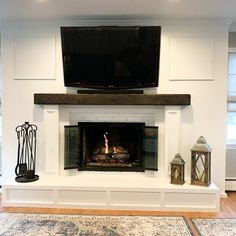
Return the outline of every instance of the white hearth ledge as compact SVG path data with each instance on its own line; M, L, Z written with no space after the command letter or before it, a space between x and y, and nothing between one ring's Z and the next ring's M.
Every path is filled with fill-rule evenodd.
M39 207L58 208L99 209L154 210L177 211L200 211L215 212L219 211L219 202L220 198L219 189L212 183L209 187L189 185L189 181L183 185L174 185L169 183L169 179L159 179L149 176L124 176L115 174L113 175L100 174L95 176L90 173L84 173L79 176L53 177L41 177L38 181L27 183L18 183L14 181L4 184L3 188L2 205L6 207Z

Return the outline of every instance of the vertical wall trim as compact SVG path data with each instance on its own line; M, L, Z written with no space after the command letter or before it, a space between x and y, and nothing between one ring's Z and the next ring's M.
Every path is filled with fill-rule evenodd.
M44 108L44 114L45 134L45 144L46 148L45 159L46 174L49 175L58 175L59 173L59 106L57 105L45 105Z
M170 176L170 163L176 154L181 152L181 107L179 106L166 106L165 109L165 146L164 150L165 154L165 164L166 176Z

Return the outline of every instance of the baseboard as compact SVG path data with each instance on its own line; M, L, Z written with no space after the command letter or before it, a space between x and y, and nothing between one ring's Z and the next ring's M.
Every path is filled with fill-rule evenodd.
M220 194L220 198L227 198L227 193L223 192L221 193Z
M225 190L228 191L236 191L236 179L226 179L225 184Z

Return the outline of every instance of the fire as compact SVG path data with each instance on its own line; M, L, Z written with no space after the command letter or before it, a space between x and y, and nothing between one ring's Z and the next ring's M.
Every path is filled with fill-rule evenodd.
M108 145L108 140L106 135L108 134L107 131L104 135L105 145L105 154L108 154L109 150Z

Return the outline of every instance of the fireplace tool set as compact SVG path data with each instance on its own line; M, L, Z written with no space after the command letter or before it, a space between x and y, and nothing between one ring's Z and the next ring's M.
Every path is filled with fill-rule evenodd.
M15 178L16 182L30 182L35 181L39 179L39 176L35 174L36 150L36 136L37 126L32 124L29 124L29 122L26 122L22 125L20 125L16 127L18 145L17 158L17 164L15 168L15 173L17 177Z

